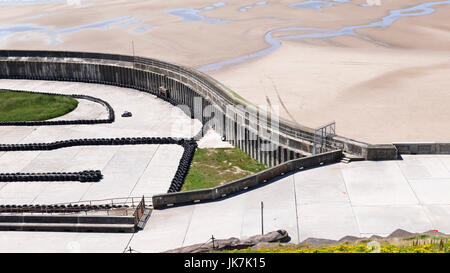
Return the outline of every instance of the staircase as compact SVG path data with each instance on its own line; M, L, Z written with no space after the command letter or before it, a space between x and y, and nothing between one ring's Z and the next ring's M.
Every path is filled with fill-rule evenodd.
M359 157L345 153L344 152L343 156L340 161L342 163L347 164L354 161L362 161L366 159L362 157Z
M75 216L67 215L24 215L13 214L9 215L0 215L0 231L49 231L72 232L109 232L130 233L135 232L135 217L131 216L89 216L79 215Z
M145 201L145 197L128 197L124 198L119 198L99 200L80 201L63 204L43 205L0 205L0 231L48 231L71 232L99 232L132 233L137 231L143 229L151 214L153 208L151 204L151 200L147 200L147 206Z

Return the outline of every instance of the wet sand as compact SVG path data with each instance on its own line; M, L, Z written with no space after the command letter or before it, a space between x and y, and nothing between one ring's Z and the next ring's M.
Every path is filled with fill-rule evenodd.
M391 11L434 2L412 0L382 1L381 6L363 7L364 1L329 1L333 6L323 6L319 9L295 8L290 6L301 1L243 1L174 0L169 2L160 0L148 1L97 1L87 0L78 5L68 5L64 2L58 3L0 5L0 49L34 49L91 51L132 54L132 40L136 55L151 57L194 67L204 71L231 88L245 98L259 104L271 103L280 107L282 116L308 126L315 127L333 120L337 121L337 134L372 143L387 143L397 141L450 141L449 109L450 99L450 27L448 23L450 5L437 5L418 11L407 11L412 14L423 12L428 14L398 18L390 26L357 28L347 35L334 36L326 34L356 26L364 26L389 19ZM227 61L223 67L210 65Z

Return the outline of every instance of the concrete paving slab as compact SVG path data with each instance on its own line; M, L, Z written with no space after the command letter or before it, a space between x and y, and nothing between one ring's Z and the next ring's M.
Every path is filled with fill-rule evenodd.
M128 197L133 188L145 170L152 156L146 152L128 151L121 151L120 149L108 163L102 172L104 177L100 183L93 184L83 198L87 200L98 199L105 199L113 197Z
M120 150L120 146L99 146L94 148L85 146L81 146L76 148L74 147L66 149L77 149L78 153L70 160L70 164L62 169L62 171L67 172L72 172L75 168L78 170L103 170L114 155L116 153Z
M187 231L189 227L195 206L184 206L171 209L153 211L151 216L145 227L145 229L135 234L129 245L131 247L141 252L160 252L183 246Z
M152 196L156 194L167 193L174 175L168 172L176 172L177 166L166 166L165 169L171 169L171 171L164 172L160 172L160 175L153 176L155 168L160 170L161 166L152 167L154 166L149 166L146 171L139 180L133 189L131 196Z
M356 236L360 236L360 231L350 203L345 203L340 202L336 203L316 204L303 205L299 205L297 209L298 219L300 234L300 242L308 238L324 238L338 240L347 235Z
M217 206L217 204L206 204L208 205L200 204L202 205L195 205L189 226L186 232L186 237L182 246L186 246L201 242L205 242L209 240L213 234L215 238L227 238L239 235L241 231L241 227L240 223L242 223L244 215L244 210L239 211L227 209L227 206Z
M66 252L71 252L75 253L80 252L86 252L90 253L99 252L122 252L132 235L128 234L91 233L50 232L38 232L38 237L36 232L21 232L10 231L6 232L0 232L0 252L26 253L35 252L43 253Z
M92 185L91 183L85 183L75 182L71 183L61 182L38 182L44 185L44 187L40 193L36 197L33 201L33 204L54 204L71 202L82 201L82 198Z
M415 160L410 160L406 161L401 161L397 163L401 169L401 170L407 179L421 179L433 177L432 176L430 172L427 167L427 166L423 165L421 161Z
M447 169L447 170L450 174L450 157L442 156L438 158L440 159L440 160L444 165Z
M449 196L450 190L450 179L426 179L422 180L413 180L409 182L416 195L422 204L450 204Z
M397 162L407 179L415 179L428 178L435 177L433 178L445 177L449 177L450 173L442 158L434 156L427 155L416 157L409 155L405 155L407 156L403 156L403 160ZM445 156L442 157L445 158Z
M7 126L9 127L2 127L0 131L1 143L3 144L18 143L23 139L32 133L37 128L33 127L12 126Z
M394 160L387 162L381 162L377 165L366 166L359 164L354 167L342 168L342 174L345 180L350 199L353 205L388 205L411 204L418 204L418 201L405 178Z
M77 107L72 111L62 116L50 120L67 120L98 119L107 119L109 116L108 111L105 106L99 103L84 99L77 99L78 103Z
M14 205L23 204L32 204L33 202L38 196L46 187L46 185L42 183L38 182L10 182L8 183L1 184L5 185L1 188L0 195L0 200L1 204L16 204Z
M76 165L74 166L72 163L73 158L77 156L81 149L78 147L72 147L74 148L60 149L52 151L41 151L38 156L34 158L31 162L24 166L21 171L24 172L34 173L45 172L60 172L64 169L72 168L72 171L81 171L81 169L78 169Z
M325 168L315 168L299 172L294 175L296 190L296 196L298 204L308 204L333 202L349 202L349 198L347 192L345 182L342 176L341 170L336 163L335 166L328 166Z
M244 210L243 221L241 230L240 234L240 238L244 239L255 235L262 234L262 225L264 229L264 233L277 230L283 229L287 231L290 237L290 242L294 243L298 243L297 221L296 212L295 208L291 209L265 207L263 211L263 223L261 223L261 210L253 208Z
M423 207L418 205L410 205L408 206L354 206L353 209L358 221L359 228L361 233L370 234L382 234L391 233L397 229L403 229L412 232L424 232L435 228L426 213Z
M157 150L154 155L152 159L152 165L155 166L174 166L174 165L178 166L178 164L184 151L184 150L181 146L177 145L162 145L161 144L162 148Z
M4 154L0 157L0 169L2 170L2 174L3 173L19 172L26 167L26 165L31 163L41 152L42 151L28 151L24 152L8 152Z
M296 200L295 197L294 188L293 177L289 175L284 176L269 182L258 188L254 189L248 191L231 198L227 199L227 201L239 202L243 202L245 207L242 209L260 209L261 201L264 203L264 208L269 209L274 209L276 208L285 209L286 211L295 210L295 204ZM242 198L242 201L238 200Z

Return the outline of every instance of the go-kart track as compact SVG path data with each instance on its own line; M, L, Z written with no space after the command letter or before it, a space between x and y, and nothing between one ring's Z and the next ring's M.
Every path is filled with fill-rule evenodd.
M104 177L101 183L90 184L44 183L33 183L25 188L19 183L11 183L2 186L2 199L4 204L52 204L83 200L94 200L118 197L141 196L151 196L156 193L167 192L184 149L177 145L125 145L123 146L100 146L92 147L82 146L46 151L2 152L0 162L2 173L65 172L73 172L85 170L102 170ZM29 81L13 81L1 80L2 88L13 90L21 86L23 90L65 94L80 93L107 100L117 114L128 110L135 114L132 118L123 118L116 114L116 120L110 124L46 126L9 126L1 128L1 143L15 144L26 143L48 143L56 141L75 139L141 137L170 137L191 138L189 127L191 120L178 109L165 102L154 97L123 88L79 83L68 83ZM80 100L82 102L76 110L59 119L69 120L90 119L101 119L108 116L106 109L100 105ZM199 123L192 122L192 128L201 128ZM151 187L148 183L150 176L152 181ZM185 131L178 125L183 124ZM26 191L19 195L16 193Z
M433 229L450 234L450 226L447 220L450 216L450 155L403 155L401 160L351 162L350 164L336 163L284 175L264 185L218 201L154 210L144 229L134 233L92 233L5 231L0 232L0 252L123 252L130 248L140 252L157 252L207 241L213 235L217 238L239 237L245 238L261 232L259 202L264 201L265 209L264 230L286 229L289 233L293 243L300 242L311 237L317 238L338 239L348 235L356 236L387 235L399 227L414 233ZM50 151L22 151L0 152L0 167L3 173L77 172L84 170L101 170L104 177L100 182L92 183L66 182L0 182L0 203L12 205L51 204L114 198L148 197L167 192L177 169L184 148L177 145L123 145L119 146L84 146L64 148ZM71 139L141 137L168 137L191 138L202 129L201 123L189 117L176 107L152 95L130 89L98 84L29 80L15 80L1 79L0 89L69 94L78 94L90 96L106 101L113 109L116 115L114 122L108 124L45 126L0 126L0 144L46 143ZM104 119L108 117L108 109L97 103L81 100L79 106L72 112L55 120ZM125 111L131 111L132 117L119 117Z

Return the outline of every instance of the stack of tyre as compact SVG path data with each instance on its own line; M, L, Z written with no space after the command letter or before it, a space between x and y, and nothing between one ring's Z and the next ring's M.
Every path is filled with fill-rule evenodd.
M180 191L183 185L187 175L195 153L197 147L197 143L194 139L186 140L182 139L179 144L183 146L184 150L183 154L180 160L178 168L169 188L168 193L176 192Z
M61 181L67 181L90 182L99 182L103 177L103 176L100 170L86 170L88 171L74 172L62 172L40 173L0 173L0 182L47 182L54 181L52 182Z
M65 205L64 204L58 205L47 205L35 204L33 205L0 205L0 213L6 213L4 212L13 213L70 213L74 213L88 211L102 211L114 209L126 209L130 207L127 205L116 205L112 204L98 205L80 204L76 204L72 205L73 204Z

